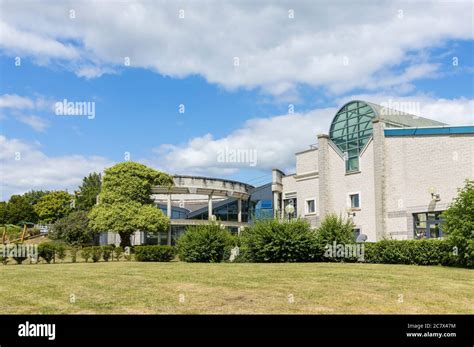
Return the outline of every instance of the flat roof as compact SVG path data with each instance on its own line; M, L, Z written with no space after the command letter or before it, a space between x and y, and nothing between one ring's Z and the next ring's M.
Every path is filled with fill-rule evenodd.
M384 133L386 137L395 136L408 136L431 135L439 135L462 134L474 134L474 126L441 126L437 127L422 127L400 128L388 128L384 129Z

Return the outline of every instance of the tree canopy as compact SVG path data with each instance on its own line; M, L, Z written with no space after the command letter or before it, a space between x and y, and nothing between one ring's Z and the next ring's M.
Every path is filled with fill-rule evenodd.
M104 178L100 196L100 202L107 203L112 203L134 201L143 204L148 204L153 203L150 196L152 186L159 185L172 185L173 181L172 177L162 172L153 169L141 164L133 162L124 162L115 165L105 170Z
M40 221L47 223L53 223L59 219L64 217L69 214L72 210L71 204L72 200L72 196L68 193L64 191L53 191L43 196L34 207L35 212L38 214Z
M35 211L33 206L22 196L18 195L12 195L7 203L3 202L0 206L0 216L2 224L13 224L17 225L22 223L20 222L29 222L33 223L37 222L38 216Z
M96 203L97 196L99 195L101 187L101 175L94 172L83 178L83 182L78 191L76 191L76 209L80 210L89 211Z

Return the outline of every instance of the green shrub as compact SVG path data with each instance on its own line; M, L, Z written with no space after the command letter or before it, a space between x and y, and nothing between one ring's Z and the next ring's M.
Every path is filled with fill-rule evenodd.
M65 259L66 255L66 249L65 245L64 245L60 243L55 243L54 245L57 257L62 261Z
M102 257L104 261L108 262L113 252L114 248L112 246L108 245L104 246L102 246L101 249L102 253Z
M45 260L49 265L53 259L54 262L55 256L56 248L54 244L50 243L40 243L38 247L38 256L44 260Z
M447 236L452 248L455 248L457 255L457 263L461 266L470 268L474 267L474 180L466 180L464 188L458 190L457 196L447 210L443 212L442 217L444 220L441 227L443 231Z
M84 247L83 249L82 247L81 254L82 258L86 261L84 262L89 262L87 261L91 258L92 252L92 251L91 247Z
M12 256L12 257L16 262L19 266L20 265L29 257L27 256L21 256L20 257L21 251L19 255L17 252L15 252L15 256ZM15 243L11 245L15 245L17 247L21 246L21 243Z
M221 226L217 224L210 224L212 225L192 226L187 228L185 233L178 241L178 251L180 259L187 262L220 262L227 259L224 258L225 254L230 252L229 248L234 247L233 243L234 239L227 230L221 228Z
M71 260L74 264L75 262L76 264L77 258L78 247L77 246L73 246L70 248Z
M158 245L147 245L145 246L137 246L134 248L135 254L135 260L141 262L168 262L174 259L175 253L176 253L174 247L170 246Z
M233 262L236 263L249 263L253 261L251 260L247 246L243 245L242 244L239 248L239 253L237 257L235 258Z
M425 239L421 240L384 240L373 243L368 242L364 244L364 261L368 263L402 264L421 265L454 265L456 262L456 257L453 253L452 246L448 240L430 239Z
M305 262L314 261L318 250L316 242L316 233L310 227L307 221L300 219L282 222L277 220L269 219L264 219L258 221L244 232L242 242L246 258L254 262Z
M99 246L94 246L92 247L91 248L91 256L92 260L94 263L99 261L102 255L102 248Z
M122 256L124 252L124 251L123 247L119 246L114 248L113 252L115 259L115 260L119 261Z

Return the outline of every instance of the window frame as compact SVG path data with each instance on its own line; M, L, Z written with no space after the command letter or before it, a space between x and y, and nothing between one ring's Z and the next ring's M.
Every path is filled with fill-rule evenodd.
M305 216L308 215L317 215L317 208L316 197L313 197L305 199ZM309 200L314 202L314 212L309 212L308 205Z
M362 206L361 192L359 191L355 192L351 192L347 193L347 206L350 210L355 211L361 210ZM355 196L353 195L358 195L358 207L353 207L352 205L352 201L351 196Z

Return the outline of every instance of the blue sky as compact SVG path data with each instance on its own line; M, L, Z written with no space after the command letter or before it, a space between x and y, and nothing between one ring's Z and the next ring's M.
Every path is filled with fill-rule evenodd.
M324 11L340 13L347 20L331 19L317 24L322 12L304 0L299 5L265 2L257 6L247 2L209 3L190 2L154 4L150 2L111 2L108 8L90 1L39 4L31 1L1 1L0 72L0 95L2 199L32 189L73 189L89 171L98 171L123 159L128 152L132 159L172 173L205 175L243 180L256 185L268 182L273 166L290 172L294 165L294 153L316 142L316 134L326 132L331 118L344 101L355 98L381 103L411 101L415 106L412 113L454 124L473 124L474 48L472 26L472 2L452 4L434 2L428 7L403 2L369 6L355 2L325 3ZM95 119L84 116L62 116L55 114L54 103L64 100L95 103ZM257 162L221 162L216 158L223 149L251 151L257 154ZM180 105L185 105L184 113L179 112ZM185 17L178 18L182 7Z

